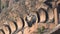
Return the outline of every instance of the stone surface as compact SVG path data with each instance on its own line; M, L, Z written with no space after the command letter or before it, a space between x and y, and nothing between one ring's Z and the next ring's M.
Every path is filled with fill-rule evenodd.
M41 28L43 25L46 29L51 30L56 26L56 23L59 23L57 22L58 20L57 20L58 18L57 17L58 17L57 12L58 10L57 10L57 7L60 4L60 0L57 1L56 0L1 0L1 7L0 8L1 10L0 10L1 12L0 12L0 29L4 30L5 33L7 34L9 34L9 28L4 26L6 25L10 27L12 33L14 33L14 34L22 34L23 31L23 34L37 34L37 32L34 31L37 31L37 28L39 28L40 27ZM25 21L25 18L30 15L29 14L33 13L32 14L35 14L36 15L36 22L32 25L32 27L28 27L28 25L27 22ZM39 11L40 9L44 9L44 11ZM0 31L0 34L2 34L2 31ZM16 22L16 24L14 24L13 22ZM44 33L48 34L45 31ZM47 12L47 14L44 11L46 11ZM53 21L53 18L55 21ZM46 21L43 23L43 21ZM56 8L56 10L54 10ZM48 31L49 33L50 31ZM59 16L60 19L60 16ZM18 32L18 33L15 33ZM47 15L47 14L49 14ZM46 19L48 19L46 20ZM38 22L39 21L39 23ZM52 22L54 22L52 23ZM25 24L23 25L23 24ZM1 27L3 27L1 28ZM18 28L16 29L16 28ZM39 13L40 12L40 13ZM56 19L55 19L56 18ZM30 20L30 19L29 19ZM42 21L42 22L41 21ZM58 25L58 24L57 24ZM17 26L17 27L16 27Z

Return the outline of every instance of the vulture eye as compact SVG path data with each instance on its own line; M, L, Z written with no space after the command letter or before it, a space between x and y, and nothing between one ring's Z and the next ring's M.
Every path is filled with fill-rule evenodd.
M26 17L26 21L29 27L33 27L32 26L36 21L36 17L37 16L30 14Z

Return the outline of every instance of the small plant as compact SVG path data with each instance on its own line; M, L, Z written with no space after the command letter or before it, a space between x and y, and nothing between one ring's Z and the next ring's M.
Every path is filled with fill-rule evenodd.
M38 34L42 34L44 32L45 28L43 25L42 28L38 28L37 31L38 29Z

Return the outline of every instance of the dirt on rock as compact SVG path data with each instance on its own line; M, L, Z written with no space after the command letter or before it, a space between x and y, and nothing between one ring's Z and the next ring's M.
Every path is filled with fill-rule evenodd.
M54 20L53 19L54 19L54 8L57 8L58 4L60 4L60 0L1 0L1 4L0 5L2 6L0 8L1 10L0 10L0 29L3 29L5 32L4 32L6 34L7 31L3 29L3 26L5 27L5 25L8 25L9 27L8 28L10 28L12 26L13 27L15 26L16 27L16 30L15 31L13 30L13 28L11 29L12 31L10 32L10 34L40 34L37 32L38 30L36 29L41 28L42 26L43 25L45 28L44 32L42 34L46 33L46 34L49 34L47 32L50 32L50 29L52 30L56 25L54 24ZM35 24L32 24L32 27L29 27L26 21L25 21L26 19L24 19L28 17L30 18L31 16L30 14L32 14L35 15L36 18L36 21ZM20 23L23 22L22 26L23 25L21 31L19 27L20 27ZM13 26L12 25L11 26L9 24L11 20L11 24L13 24ZM1 30L0 30L1 34L2 34ZM39 16L36 16L36 14ZM39 13L40 15L37 14ZM51 26L48 25L50 24ZM27 16L28 14L29 16ZM20 18L22 19L20 20ZM31 19L33 19L32 17ZM33 21L31 21L32 23ZM51 24L53 22L53 24ZM14 31L13 33L12 31ZM47 16L48 13L48 16ZM44 23L44 24L41 24ZM44 12L44 11L46 11ZM34 12L36 12L34 13ZM37 13L37 12L39 12ZM37 19L37 18L39 18ZM45 22L47 22L45 23ZM51 26L53 26L51 27ZM7 29L5 28L5 29ZM33 12L33 13L32 13ZM48 20L49 19L49 20ZM19 20L20 20L20 21ZM30 21L29 21L30 22ZM39 23L38 23L39 22ZM14 23L14 24L13 24ZM9 30L10 31L10 30ZM46 32L45 32L46 31Z

